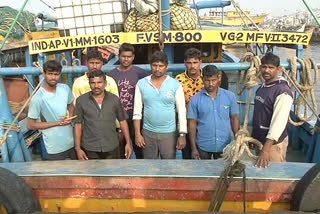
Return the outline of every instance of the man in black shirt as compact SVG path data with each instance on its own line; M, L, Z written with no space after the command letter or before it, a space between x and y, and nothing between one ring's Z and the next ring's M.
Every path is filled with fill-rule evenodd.
M91 91L79 96L76 102L75 114L78 116L75 121L74 133L75 145L75 149L79 160L96 159L116 159L120 158L118 138L114 121L118 118L120 124L120 128L123 133L126 142L125 149L125 155L128 160L132 153L128 127L127 120L128 116L122 106L118 97L109 92L105 91L106 79L105 75L99 70L89 73L89 82Z

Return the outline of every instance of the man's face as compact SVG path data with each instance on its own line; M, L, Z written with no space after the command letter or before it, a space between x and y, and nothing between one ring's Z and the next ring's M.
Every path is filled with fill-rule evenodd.
M102 78L104 77L93 77L95 78L90 78L89 81L90 87L93 94L94 95L102 95L100 94L104 93L104 89L106 85L106 81Z
M120 64L121 66L126 68L132 65L134 58L134 54L130 51L123 51L119 54L119 58Z
M57 71L53 70L47 70L44 74L44 78L47 84L52 87L56 86L59 80L60 76L61 73Z
M263 78L267 84L272 82L276 80L278 76L278 72L280 71L280 68L281 67L270 64L262 64L260 67L261 74Z
M202 62L203 61L195 58L190 58L184 61L184 62L187 72L188 75L193 75L199 72L200 72L200 67Z
M164 76L166 72L168 65L162 62L158 61L159 62L153 62L151 65L152 74L153 76L158 78Z
M101 68L103 64L103 62L99 59L93 59L93 58L87 61L87 63L88 71L91 72L97 70L101 70Z
M207 92L211 92L217 89L219 86L220 79L218 75L212 75L214 76L207 77L203 77L204 88L205 88Z

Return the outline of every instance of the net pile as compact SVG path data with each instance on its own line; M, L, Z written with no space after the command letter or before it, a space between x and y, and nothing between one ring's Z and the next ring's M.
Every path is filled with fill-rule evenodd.
M27 11L23 11L17 21L9 37L15 39L19 39L23 38L25 33L28 32L32 31L36 31L35 19L35 15ZM18 11L10 7L6 6L2 7L0 7L0 35L4 37L5 37L12 23L15 19L15 18L18 13Z
M142 15L133 7L129 12L129 14L124 24L125 32L138 32L155 31L159 31L159 15L158 10L154 13L147 15ZM192 30L196 28L197 23L197 19L196 15L189 7L181 6L177 4L170 4L170 15L171 19L170 21L172 30Z

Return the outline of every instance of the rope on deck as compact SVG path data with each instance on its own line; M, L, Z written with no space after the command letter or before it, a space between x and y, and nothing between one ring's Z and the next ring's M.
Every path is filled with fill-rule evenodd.
M251 62L251 65L249 69L245 71L241 78L241 70L238 74L237 87L237 91L238 95L242 94L245 89L248 89L248 98L246 102L246 111L244 123L242 128L236 133L235 138L232 142L225 147L223 151L222 158L227 161L231 161L231 165L235 164L241 157L244 151L248 154L248 156L254 159L257 159L257 156L253 155L250 150L248 144L249 142L256 145L261 151L262 147L262 143L255 139L249 136L248 125L249 116L250 108L252 98L252 88L258 85L258 80L261 76L259 69L261 63L260 58L252 53L248 52L242 57L241 62ZM240 90L240 78L242 81L242 87Z
M261 63L260 58L256 56L251 52L247 52L241 60L241 62L251 62L251 65L249 69L245 71L241 78L241 70L238 74L237 89L237 93L240 94L246 89L248 89L248 98L246 102L246 111L244 123L243 127L236 133L235 138L232 142L225 147L223 151L222 158L227 161L231 161L229 163L222 172L219 178L216 189L210 203L208 211L211 212L217 212L219 211L226 194L228 188L233 179L234 176L240 176L242 173L243 181L243 208L246 213L246 182L245 165L239 162L240 159L244 151L252 158L257 159L257 156L252 154L249 148L249 143L255 144L261 151L262 147L262 143L255 139L249 136L248 123L250 108L252 98L252 88L258 85L257 79L261 77L259 69ZM240 78L242 81L242 89L240 89Z

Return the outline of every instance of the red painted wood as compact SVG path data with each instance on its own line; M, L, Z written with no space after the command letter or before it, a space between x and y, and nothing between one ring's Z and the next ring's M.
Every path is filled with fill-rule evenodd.
M69 197L92 198L120 199L125 198L166 199L189 200L210 200L217 183L217 179L213 178L165 178L113 177L24 177L24 179L29 186L34 189L37 196L41 198L65 198ZM289 201L297 181L283 181L259 180L247 179L247 188L246 201L262 201L285 202ZM231 201L238 201L242 200L242 180L238 179L232 182L229 188L226 196L226 200Z
M210 191L216 188L217 179L187 178L142 178L104 177L28 177L24 177L24 179L28 185L35 189L61 188L66 189L80 188L109 189L142 189L167 190L187 190ZM287 193L292 193L298 181L282 181L260 180L247 179L247 192L264 192ZM242 191L242 180L234 180L229 187L229 191Z

